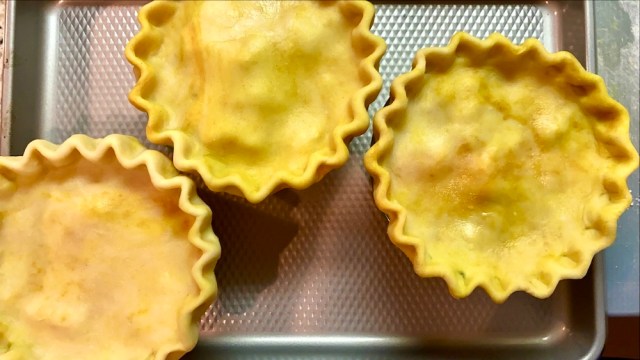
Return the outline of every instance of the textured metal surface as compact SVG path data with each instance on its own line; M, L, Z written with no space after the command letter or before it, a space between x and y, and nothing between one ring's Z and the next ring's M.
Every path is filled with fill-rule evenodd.
M542 301L517 292L505 304L496 305L480 290L464 300L453 300L441 279L418 279L404 255L390 243L385 234L386 220L373 204L370 181L362 165L362 155L372 139L370 132L351 142L352 157L342 169L330 173L324 180L304 191L283 191L254 206L234 197L201 191L201 195L214 211L214 228L222 243L223 255L216 269L221 295L201 321L201 341L193 358L204 358L213 351L227 358L240 354L272 353L274 357L329 354L371 355L397 351L398 356L415 354L457 358L485 353L494 357L541 357L577 358L594 356L594 345L603 335L599 313L602 306L599 262L584 280L561 283L552 297ZM10 145L2 145L13 154L20 154L31 139L40 137L59 141L78 131L99 137L111 132L130 133L144 140L146 116L129 105L125 96L135 80L123 56L124 43L137 31L137 3L86 3L78 1L61 3L11 4L14 18L11 100L3 106L3 135L10 133ZM388 49L380 68L384 78L383 91L370 108L371 115L385 104L391 79L410 68L414 52L421 47L445 45L454 32L462 29L482 38L497 30L518 43L529 37L541 38L549 50L572 49L583 63L586 59L584 34L577 37L570 31L584 32L584 9L581 2L561 4L531 5L495 4L378 4L374 32L387 39ZM568 22L561 14L574 12L581 15Z
M138 29L137 23L130 20L136 14L132 8L108 7L103 9L98 7L66 7L60 9L57 20L58 36L56 55L55 87L58 91L52 101L54 109L51 120L44 130L44 135L59 143L74 133L87 133L97 136L104 136L115 131L131 134L143 139L146 122L146 117L128 104L127 97L132 79L131 71L124 60L122 54L125 44Z

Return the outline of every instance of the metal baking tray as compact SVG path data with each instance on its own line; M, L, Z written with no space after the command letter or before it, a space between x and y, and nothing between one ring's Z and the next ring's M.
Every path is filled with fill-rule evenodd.
M324 180L304 191L283 190L256 206L235 197L199 191L214 211L213 227L222 242L223 254L216 271L221 296L201 320L201 341L187 359L238 358L428 358L449 359L472 358L566 359L597 358L604 344L605 326L602 259L598 255L584 280L562 281L553 295L544 301L518 292L502 305L495 305L483 291L477 290L468 299L453 300L442 280L417 278L405 256L387 240L385 218L374 206L369 178L362 164L362 156L371 142L371 130L351 142L352 157L344 167L329 174ZM0 148L3 154L19 155L31 139L43 138L58 142L77 132L99 137L114 132L131 134L145 140L146 115L132 108L126 97L135 80L123 53L125 44L139 28L136 18L141 2L60 0L54 2L8 2ZM569 50L589 69L593 69L592 3L578 1L517 3L456 1L437 3L378 3L374 32L385 38L389 48L379 67L384 77L383 91L370 108L371 115L385 103L391 79L410 68L414 52L423 46L444 46L455 31L464 30L481 37L499 31L518 43L529 37L540 38L549 50ZM145 143L170 155L170 149Z

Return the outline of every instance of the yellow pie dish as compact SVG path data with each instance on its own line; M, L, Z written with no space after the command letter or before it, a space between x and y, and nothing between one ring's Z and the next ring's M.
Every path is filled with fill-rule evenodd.
M365 155L365 166L374 179L374 197L377 207L389 217L388 236L411 259L416 273L423 277L442 277L454 297L466 297L477 287L483 287L494 301L503 302L513 292L521 290L541 299L550 296L561 279L584 277L594 255L615 240L617 220L632 201L625 180L638 165L638 155L629 138L629 116L624 107L609 97L602 78L585 70L569 52L547 53L539 41L530 38L518 47L497 33L482 41L464 33L457 33L446 48L424 48L416 53L411 71L396 78L392 83L390 101L374 117L374 144Z
M134 137L113 134L102 139L93 139L83 135L74 135L59 146L40 139L31 142L21 157L0 157L0 359L177 359L194 347L198 338L200 317L211 303L217 291L213 270L220 253L218 240L212 231L210 208L197 196L195 185L189 178L179 175L169 159L158 152L145 149Z
M147 137L154 143L174 146L174 165L182 171L199 173L209 189L242 196L255 203L284 187L303 189L320 180L327 172L344 164L348 158L347 143L369 127L367 107L377 96L382 84L378 63L386 48L384 41L370 32L374 14L373 4L362 1L205 1L195 2L153 1L142 8L139 14L141 30L127 45L125 53L138 79L129 96L130 103L148 114Z

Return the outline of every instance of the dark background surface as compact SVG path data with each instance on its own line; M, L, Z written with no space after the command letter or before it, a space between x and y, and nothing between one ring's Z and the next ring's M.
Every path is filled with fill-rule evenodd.
M607 322L607 338L601 359L640 359L640 317L636 316L634 317L608 317Z

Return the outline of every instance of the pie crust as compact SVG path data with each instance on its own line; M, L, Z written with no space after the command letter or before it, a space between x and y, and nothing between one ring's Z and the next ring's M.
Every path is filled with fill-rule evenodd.
M625 179L638 165L638 155L629 138L629 117L625 108L608 96L603 79L587 72L569 52L547 53L539 41L530 38L518 47L497 33L482 41L464 33L457 33L446 48L424 48L417 52L411 71L396 78L392 83L390 101L374 117L374 144L364 157L365 166L374 179L374 197L377 207L389 217L388 236L411 259L416 273L423 277L443 277L454 297L466 297L477 287L483 287L494 301L502 302L514 291L522 290L540 298L549 297L560 279L580 278L585 275L594 254L612 244L615 238L617 220L632 201Z
M74 135L59 146L43 140L35 140L28 145L22 157L0 157L0 358L23 359L176 359L194 347L198 339L200 318L218 293L213 270L220 253L219 243L211 228L211 210L198 196L193 181L178 174L171 161L159 152L145 149L134 137L113 134L102 139L93 139L83 135Z
M347 143L369 127L367 107L378 95L383 80L376 69L387 45L370 31L374 15L374 5L363 1L230 1L177 2L169 1L154 1L143 7L138 15L142 30L128 43L125 54L139 79L129 95L130 102L139 109L148 113L147 136L153 143L171 145L174 149L173 161L178 170L199 173L209 189L243 196L254 204L277 190L287 187L303 189L320 180L327 172L344 164L348 158Z

